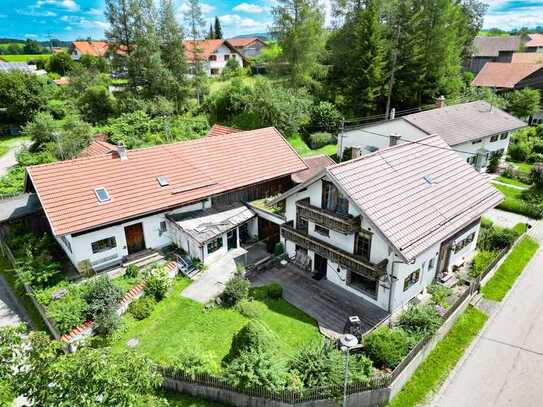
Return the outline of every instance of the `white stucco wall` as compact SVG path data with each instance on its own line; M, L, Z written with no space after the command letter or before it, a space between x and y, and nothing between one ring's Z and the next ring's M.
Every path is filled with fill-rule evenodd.
M229 59L235 59L242 68L243 64L243 61L240 55L233 51L229 48L223 45L217 49L212 55L215 55L217 61L208 61L207 71L208 75L211 75L211 69L218 69L218 74L220 74L226 65L228 61L225 59L225 55L229 55Z
M506 133L508 138L503 139L497 138L499 139L491 143L491 136L487 137L481 138L481 142L472 143L471 141L453 146L457 153L461 155L464 160L467 161L469 157L472 157L480 150L482 149L490 151L486 159L486 164L481 167L481 171L484 172L486 169L489 160L491 156L492 152L500 150L500 149L504 151L503 156L501 157L505 158L510 139L510 133Z

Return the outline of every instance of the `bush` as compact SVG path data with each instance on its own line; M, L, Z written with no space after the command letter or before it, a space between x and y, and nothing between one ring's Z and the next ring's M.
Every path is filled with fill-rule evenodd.
M420 305L416 306L411 306L406 310L401 313L399 320L398 326L411 335L422 337L435 333L441 324L442 321L439 315L432 306L426 305Z
M127 266L127 267L124 275L128 278L137 278L139 274L139 267L134 264L131 264Z
M254 288L250 289L250 295L257 300L264 301L268 299L277 299L282 298L283 290L282 286L277 283L273 283L266 286Z
M543 187L543 165L536 165L531 169L530 174L530 180L535 186L539 188Z
M289 370L300 379L304 387L311 388L311 387L332 386L342 383L344 360L341 352L337 350L331 341L326 340L321 343L314 343L307 345L301 349L289 364Z
M311 108L310 118L311 117L309 126L311 130L319 130L333 135L337 135L341 127L342 116L333 103L322 101Z
M286 372L283 366L279 363L279 359L274 355L269 352L263 352L253 349L244 351L237 357L229 363L225 370L224 375L228 382L235 386L239 386L247 388L281 389L284 385L286 377Z
M282 243L280 242L279 242L275 244L274 249L274 256L279 256L283 254L284 252L284 247Z
M482 250L477 253L473 259L471 267L469 271L469 277L475 278L479 276L482 272L486 270L490 263L496 258L497 254L495 251Z
M514 143L510 144L508 151L509 157L514 161L525 162L528 157L530 151L529 147L527 143L520 142L518 143Z
M235 77L240 77L244 75L245 74L245 70L244 69L239 63L236 59L229 59L226 64L222 72L221 73L221 77L224 79L231 79Z
M528 155L527 162L532 163L542 163L543 161L543 154L537 153L533 153L533 152Z
M149 297L145 296L132 302L129 306L128 311L134 318L138 320L142 320L146 318L151 314L154 309L156 305L156 301L153 297Z
M82 324L86 319L88 312L87 310L88 306L86 302L76 293L69 293L68 295L60 300L52 301L47 306L47 317L54 322L55 326L57 327L61 334L67 333L74 328Z
M283 293L283 289L281 285L277 283L273 283L267 287L267 292L270 299L277 299L282 298Z
M334 142L334 139L330 133L320 132L319 133L315 133L310 135L309 138L309 144L312 149L317 149L326 145Z
M243 352L253 349L262 352L268 351L274 349L274 340L273 335L269 329L261 322L256 320L251 320L233 336L230 351L225 357L223 361L227 363L238 357Z
M121 322L120 317L115 310L114 307L108 307L97 315L95 321L94 328L97 333L101 335L110 335L119 327Z
M190 349L180 354L174 361L172 365L174 368L179 369L182 373L187 374L194 378L195 375L209 373L213 372L212 365L209 358L205 357L200 353L192 349Z
M381 367L393 369L397 366L415 345L416 339L400 328L391 329L386 326L381 326L364 338L364 349L367 355L377 367Z
M451 289L440 284L434 283L429 286L427 290L432 297L432 301L435 305L439 305L444 307L448 305L447 302L447 298L451 295L452 291Z
M496 172L502 156L504 154L500 151L494 151L491 156L489 162L487 166L487 172L491 173L495 173Z
M242 315L246 317L251 319L255 319L259 317L265 312L266 306L260 302L243 300L237 304L237 308Z
M538 205L527 202L517 199L510 199L506 198L503 202L498 205L498 208L507 211L520 214L535 219L540 219L543 213L543 209Z
M250 283L242 274L238 272L226 283L222 296L223 303L227 306L233 306L240 302L240 301L245 300L248 298Z
M349 383L361 383L365 382L373 376L373 363L368 357L361 353L357 353L353 354L350 354L349 367Z
M160 265L155 265L150 268L146 270L144 275L144 279L146 283L145 290L145 294L154 297L156 301L161 301L165 296L172 284L172 282L168 275L166 270L164 266Z
M118 304L122 298L123 294L121 289L113 284L111 280L106 276L101 276L90 281L86 286L83 292L82 297L88 305L87 310L87 319L96 319L101 313Z
M513 244L516 239L519 235L517 232L511 229L491 226L489 227L485 227L480 229L479 238L478 237L477 247L482 250L492 251L496 250L500 250L509 246Z

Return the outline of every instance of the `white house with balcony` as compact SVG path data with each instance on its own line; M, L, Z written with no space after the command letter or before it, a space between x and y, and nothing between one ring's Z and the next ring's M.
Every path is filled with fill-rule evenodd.
M219 39L212 39L208 40L185 40L183 43L187 60L192 67L199 60L208 76L215 76L220 75L230 60L235 60L241 68L245 65L246 61L242 54L231 44L227 40Z
M281 238L288 256L298 264L306 265L316 278L324 278L389 312L402 306L424 291L436 278L445 278L458 266L469 260L474 253L482 214L503 200L502 195L438 136L427 136L418 143L403 143L374 152L340 164L331 165L310 179L274 199L271 203L283 207L285 222L281 227Z
M385 121L359 126L346 127L338 138L338 155L342 156L344 151L349 148L353 150L353 156L364 155L386 147L407 141L412 141L433 134L437 134L467 162L480 172L485 172L490 159L495 152L499 152L505 157L512 133L528 125L524 122L485 101L478 101L446 106L444 99L439 98L437 108Z

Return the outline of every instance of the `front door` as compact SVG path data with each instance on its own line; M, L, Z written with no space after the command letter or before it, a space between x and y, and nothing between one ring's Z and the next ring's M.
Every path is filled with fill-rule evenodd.
M227 249L229 250L237 248L237 229L233 229L227 233Z
M145 243L142 223L139 223L125 227L125 234L127 245L128 255L132 254L140 251L145 249Z
M314 264L315 272L315 278L321 279L322 278L326 276L327 270L327 260L326 258L319 255L319 254L315 253L314 256L314 260L315 266Z
M450 253L453 240L450 240L442 243L439 254L438 263L438 271L436 275L437 278L441 277L447 270L449 265Z

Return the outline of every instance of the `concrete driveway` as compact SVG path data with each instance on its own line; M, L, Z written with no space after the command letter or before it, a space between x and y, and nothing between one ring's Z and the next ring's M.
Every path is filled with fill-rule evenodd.
M498 407L503 406L536 407L543 406L543 249L539 249L506 298L499 304L496 312L489 321L480 335L466 353L431 404L435 407ZM540 221L530 234L537 238L541 238L543 227Z

